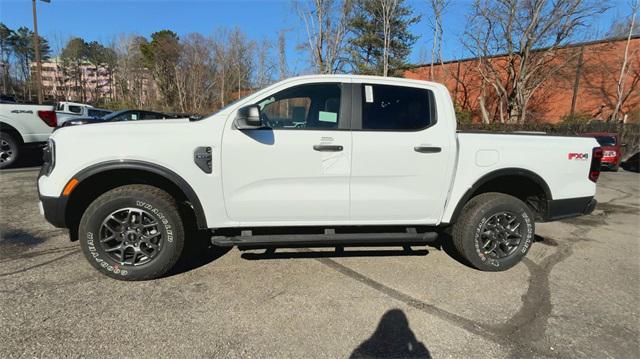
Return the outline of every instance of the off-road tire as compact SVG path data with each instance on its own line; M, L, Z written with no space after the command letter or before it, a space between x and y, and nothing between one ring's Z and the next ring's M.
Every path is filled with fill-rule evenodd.
M112 278L120 280L145 280L158 278L167 273L175 264L179 258L184 246L184 234L183 223L175 199L163 190L149 185L125 185L111 190L101 195L90 204L82 216L78 229L78 235L84 255L92 265L100 272ZM144 210L156 220L163 239L162 245L156 256L147 263L134 266L130 264L124 265L109 255L102 246L100 242L103 221L113 213L124 208L131 208Z
M12 152L11 156L8 160L4 161L0 161L0 169L3 169L9 167L15 163L19 155L20 149L20 143L16 140L14 136L7 132L0 132L0 143L5 143L10 147ZM4 149L0 149L1 152Z
M500 193L484 193L473 198L465 204L457 221L453 227L452 236L454 246L459 254L472 266L483 271L504 271L519 263L529 250L534 240L535 226L534 215L529 207L519 199L512 196ZM485 255L480 248L482 244L481 233L483 226L492 216L505 211L514 214L523 226L522 237L514 252L506 257L497 259Z

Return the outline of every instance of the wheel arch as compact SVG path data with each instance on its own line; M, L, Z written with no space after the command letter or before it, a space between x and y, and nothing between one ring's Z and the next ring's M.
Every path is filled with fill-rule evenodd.
M22 145L24 142L24 140L22 136L18 130L14 127L7 123L2 121L0 121L0 131L9 133L14 136L15 136L16 140L18 140Z
M166 191L180 202L187 202L190 206L198 229L207 229L207 224L202 205L196 193L186 180L171 170L159 165L139 160L126 160L124 161L109 161L100 163L87 167L72 177L79 182L68 197L65 212L65 222L72 231L76 228L84 211L93 200L107 191L123 185L134 184L147 184L156 186Z
M547 215L547 202L553 199L550 188L546 181L540 176L534 172L523 168L502 168L488 173L479 178L465 193L458 202L448 223L456 222L465 204L474 197L482 193L493 192L508 194L518 198L527 204L536 215L536 219L544 219Z

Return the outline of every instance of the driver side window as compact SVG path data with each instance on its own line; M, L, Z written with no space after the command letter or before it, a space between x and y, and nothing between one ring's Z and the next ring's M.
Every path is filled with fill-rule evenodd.
M323 83L297 86L286 89L259 102L263 122L269 127L273 129L337 129L339 120L341 91L340 84L332 83Z

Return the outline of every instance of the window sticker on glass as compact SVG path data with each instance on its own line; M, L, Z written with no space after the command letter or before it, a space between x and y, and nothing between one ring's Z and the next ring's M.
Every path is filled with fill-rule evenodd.
M365 85L365 101L368 103L372 103L373 101L373 93L372 86L368 85Z
M137 114L131 114L131 120L137 120L138 118Z
M329 112L319 111L319 121L321 122L325 122L336 123L337 121L337 113Z

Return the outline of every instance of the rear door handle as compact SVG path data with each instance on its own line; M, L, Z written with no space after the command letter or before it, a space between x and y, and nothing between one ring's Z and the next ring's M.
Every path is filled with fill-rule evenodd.
M419 146L415 146L414 149L414 151L421 153L440 153L442 149L441 148L441 147L420 146Z
M337 145L314 145L313 148L315 151L326 152L336 152L343 151L343 146Z

